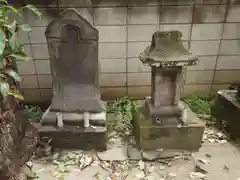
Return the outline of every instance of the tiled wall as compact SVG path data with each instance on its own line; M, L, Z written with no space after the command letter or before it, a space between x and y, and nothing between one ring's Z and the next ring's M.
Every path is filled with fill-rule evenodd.
M182 32L185 47L199 56L200 62L197 66L187 68L183 95L199 92L203 92L207 94L214 93L219 89L226 88L231 83L240 82L240 0L198 0L160 0L125 0L92 0L92 7L90 2L86 6L91 6L94 17L94 24L99 31L99 60L101 64L101 74L100 78L101 90L104 99L110 99L127 95L136 98L142 98L150 93L150 68L142 65L137 56L143 51L150 42L152 33L157 30L165 30L176 29ZM83 1L77 0L57 0L59 1L45 7L40 5L40 10L44 15L44 19L40 20L28 13L25 14L23 21L29 23L32 27L32 32L28 34L20 34L19 37L26 43L25 47L29 55L33 57L33 62L18 62L19 71L23 78L22 87L25 91L26 100L31 101L41 101L50 100L52 95L49 57L44 32L47 24L53 19L65 8L72 7L79 9L83 8Z

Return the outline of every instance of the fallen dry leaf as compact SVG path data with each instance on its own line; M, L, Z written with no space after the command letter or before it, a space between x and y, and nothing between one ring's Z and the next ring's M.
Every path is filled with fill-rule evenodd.
M202 179L206 177L206 175L199 172L191 172L189 175L190 178L194 179L201 178Z
M209 161L211 160L203 159L198 158L198 161L203 164L207 164L211 162Z
M59 161L55 160L54 160L51 162L55 165L59 165L61 163Z
M23 171L25 175L26 174L28 178L33 179L37 177L36 172L34 172L31 170L32 169L27 166L23 166L22 169L22 173Z
M223 169L225 172L229 172L230 170L230 168L228 166L224 165Z
M31 161L28 161L27 163L26 161L26 165L30 168L34 167L33 166L33 163Z
M138 163L139 167L140 170L144 170L145 164L141 159Z
M166 176L173 178L177 177L176 176L176 174L172 173L170 173Z
M53 157L51 158L54 160L56 160L60 158L60 153L54 153Z
M159 166L159 169L162 170L166 169L166 166Z
M203 174L207 174L208 172L204 169L198 165L196 165L195 168L195 172L199 172Z
M83 169L88 166L93 162L93 158L89 155L83 155L81 159L80 160L80 168Z
M206 155L205 153L206 157L211 158L213 156L211 155L207 153Z
M208 141L211 143L213 143L217 140L210 138L208 138Z

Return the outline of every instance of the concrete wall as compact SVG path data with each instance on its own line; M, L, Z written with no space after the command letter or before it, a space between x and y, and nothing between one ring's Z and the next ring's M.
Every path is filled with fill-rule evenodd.
M239 82L240 76L240 0L233 1L221 0L164 0L160 1L150 0L126 0L126 2L122 0L115 1L113 0L92 0L92 4L85 5L93 11L94 17L94 24L99 31L99 60L101 64L101 72L100 81L103 98L110 99L127 95L136 98L142 98L150 93L150 68L142 65L137 57L150 43L152 33L157 30L163 30L176 29L182 31L185 47L199 56L200 62L196 67L187 67L183 96L195 92L203 92L207 94L214 93L219 89L226 88L231 83ZM19 71L23 79L22 86L25 90L25 96L27 101L41 101L50 100L52 95L51 85L52 81L50 70L49 58L44 31L48 23L58 15L64 8L71 7L78 9L83 8L80 0L59 0L48 6L39 6L40 10L44 15L44 19L40 20L26 12L22 20L32 26L32 32L28 34L21 33L19 36L24 43L28 54L35 59L31 62L18 62Z

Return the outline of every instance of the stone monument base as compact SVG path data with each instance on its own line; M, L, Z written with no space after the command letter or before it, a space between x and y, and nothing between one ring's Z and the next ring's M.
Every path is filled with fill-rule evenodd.
M146 115L146 108L144 108L144 105L140 105L134 114L134 133L136 141L138 148L142 149L151 150L162 149L160 148L167 149L175 149L194 150L198 150L201 146L202 138L204 131L204 123L200 121L194 113L187 107L187 119L185 124L181 125L182 124L176 125L156 125L151 118Z
M216 116L217 124L220 127L218 128L222 128L224 127L225 129L233 139L238 140L240 139L240 130L239 132L240 123L239 119L240 115L240 101L236 100L237 90L219 90L217 94L218 94L217 99L216 97L216 102L212 110L212 113L215 118Z
M53 139L51 145L55 148L72 149L95 150L106 150L107 146L107 141L106 132L107 134L106 112L104 111L100 113L89 113L89 127L84 127L84 113L69 113L63 112L61 113L62 121L62 126L58 126L59 124L57 118L57 113L52 111L50 106L42 117L41 122L42 127L39 129L39 133L40 137L49 137Z
M75 126L67 126L67 125L61 128L53 126L44 126L39 129L39 133L40 137L49 137L53 138L51 144L53 148L72 149L94 150L98 150L102 151L106 150L107 146L107 139L106 134L107 130L106 127L90 127L86 128Z

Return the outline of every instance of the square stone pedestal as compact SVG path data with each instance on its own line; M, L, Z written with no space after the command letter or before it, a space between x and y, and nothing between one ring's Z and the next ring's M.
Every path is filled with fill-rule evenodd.
M229 133L232 138L236 140L240 139L240 129L239 131L240 125L240 103L236 98L237 91L235 90L219 90L217 94L217 96L215 104L212 110L212 113L215 118L216 116L217 124L220 128L223 128L223 126L228 133Z
M95 150L106 150L107 146L107 135L106 137L107 132L106 123L107 125L106 118L106 112L96 113L90 113L89 122L91 127L84 127L84 115L80 113L62 113L63 127L57 127L57 121L56 112L52 112L50 106L43 116L41 122L42 126L39 130L40 137L51 137L52 139L51 145L55 148L72 149Z
M134 132L136 141L138 148L142 149L151 150L162 149L160 148L167 149L175 149L194 150L198 150L201 146L202 138L204 130L204 123L199 120L195 114L188 108L187 111L187 119L186 122L188 123L181 126L175 125L158 125L154 124L154 122L151 118L147 116L146 109L143 104L139 106L134 114Z
M40 128L39 133L40 137L51 137L52 139L51 146L54 148L73 149L94 150L99 150L101 151L106 150L107 146L106 127L94 127L96 128L90 127L86 128L75 126L69 126L65 125L65 126L61 128L53 126L44 126Z

